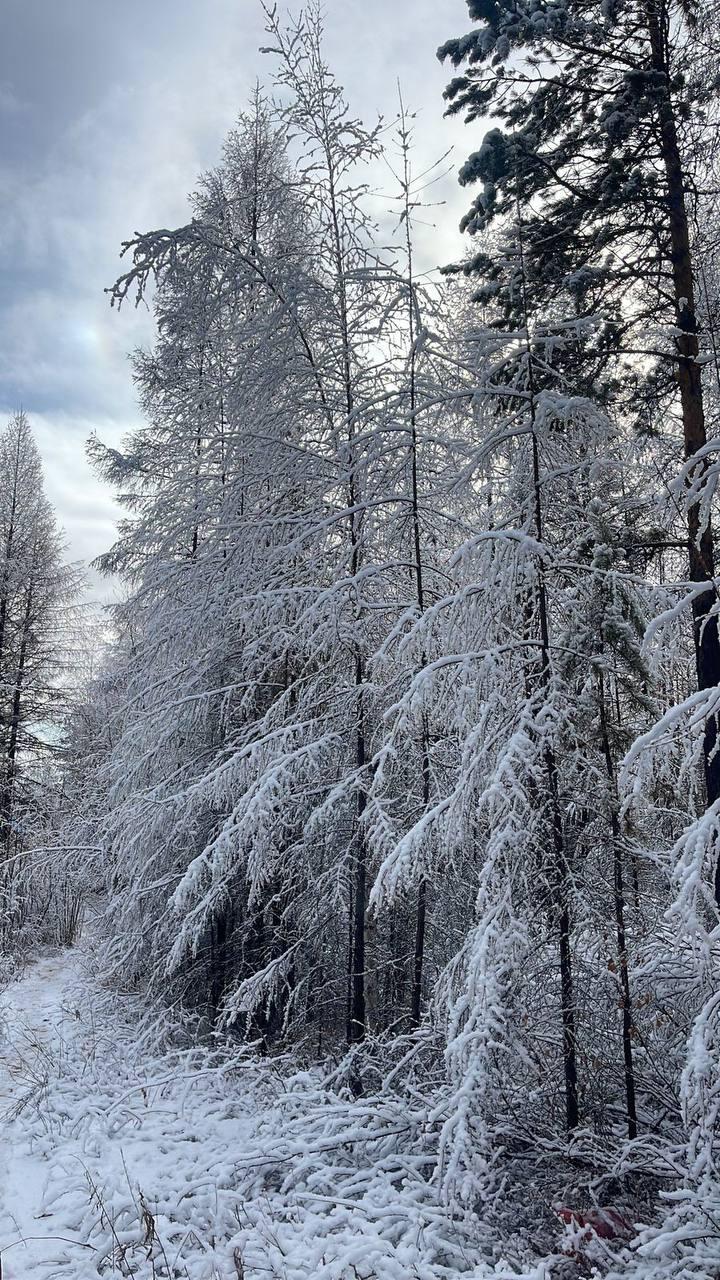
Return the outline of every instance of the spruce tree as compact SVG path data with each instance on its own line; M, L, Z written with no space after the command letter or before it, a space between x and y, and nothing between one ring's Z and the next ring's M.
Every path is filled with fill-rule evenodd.
M468 67L446 90L450 113L464 111L469 122L486 115L498 121L460 171L461 183L483 185L463 223L468 231L485 235L485 242L465 268L482 279L477 295L484 300L497 295L502 271L487 241L487 232L500 233L521 206L525 223L526 304L530 311L577 317L602 316L595 340L573 355L573 382L609 399L636 425L652 430L661 411L677 416L685 459L700 458L689 470L686 547L691 582L701 584L690 593L698 689L709 690L720 684L720 646L715 605L713 536L709 516L697 497L697 482L708 464L691 211L702 177L697 138L710 130L716 88L697 73L696 60L702 13L670 0L469 0L470 15L480 25L473 31L440 47L439 56ZM720 758L715 715L708 711L704 742L704 771L708 804L720 799ZM506 325L519 325L519 292L506 296ZM720 903L720 871L716 871L715 894Z

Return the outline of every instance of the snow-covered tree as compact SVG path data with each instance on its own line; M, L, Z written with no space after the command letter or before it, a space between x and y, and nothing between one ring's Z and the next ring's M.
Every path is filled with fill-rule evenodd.
M2 864L4 928L11 934L23 909L20 862L47 785L46 762L56 747L66 704L72 648L72 612L79 587L77 574L63 562L63 541L43 488L42 464L26 414L16 413L0 437L0 695L0 856Z
M465 111L470 122L487 113L498 121L460 171L461 182L483 184L464 223L475 234L514 220L518 204L526 221L527 307L548 314L603 317L595 339L573 363L576 388L601 387L622 413L652 431L661 416L676 418L686 460L686 545L692 589L687 596L693 619L698 689L713 690L720 681L720 648L714 590L706 585L715 576L711 515L698 496L708 461L697 295L697 265L692 230L693 203L706 180L706 151L701 142L712 134L717 87L704 73L698 53L711 26L710 13L669 0L651 4L629 0L592 4L561 0L545 5L470 0L469 11L479 25L464 37L446 42L438 54L468 69L452 81L447 91L451 112ZM704 765L708 804L720 797L720 753L716 752L717 722L710 699L705 724ZM482 247L465 269L481 277L480 296L493 296L498 269L491 252ZM715 885L720 903L720 872Z

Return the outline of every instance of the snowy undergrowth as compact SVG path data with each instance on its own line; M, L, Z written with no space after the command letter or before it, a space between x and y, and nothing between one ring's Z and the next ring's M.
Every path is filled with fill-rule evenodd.
M57 996L56 1016L45 1006L43 1022L54 1027L17 1075L5 1136L15 1154L15 1180L42 1181L34 1205L16 1208L16 1236L0 1241L6 1275L47 1280L83 1280L90 1276L184 1277L188 1280L261 1280L390 1280L516 1274L523 1269L502 1260L475 1216L453 1221L440 1201L432 1173L437 1157L437 1126L407 1094L353 1099L341 1079L293 1070L287 1061L260 1059L237 1047L147 1049L135 1001L120 1002L76 976ZM31 1249L23 1270L24 1236L41 1236L45 1247ZM22 1007L25 977L16 987L15 1007Z
M634 1252L619 1240L591 1240L583 1219L568 1222L564 1234L552 1212L553 1192L570 1206L615 1203L631 1221L654 1219L650 1197L641 1204L640 1184L647 1179L648 1143L618 1149L616 1167L602 1161L592 1142L579 1136L568 1150L532 1151L508 1133L498 1195L478 1212L450 1212L438 1170L442 1131L441 1078L428 1088L434 1057L412 1038L378 1071L380 1046L367 1045L336 1067L301 1072L290 1058L263 1058L236 1042L209 1044L180 1043L176 1017L172 1041L144 1023L142 1002L99 989L82 953L51 953L32 964L1 996L4 1035L0 1057L0 1130L7 1166L0 1173L0 1257L3 1280L85 1280L99 1276L131 1276L143 1280L437 1280L463 1276L471 1280L562 1280L592 1273L643 1278L660 1274L686 1275L687 1248L678 1249L678 1223L667 1222L641 1234ZM623 1187L635 1190L630 1202L616 1199ZM714 1274L692 1263L688 1276ZM349 1087L363 1077L360 1097Z

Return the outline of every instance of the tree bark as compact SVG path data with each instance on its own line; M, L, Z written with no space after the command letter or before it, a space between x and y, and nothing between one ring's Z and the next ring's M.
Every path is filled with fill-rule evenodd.
M557 926L561 997L561 1017L566 1126L570 1134L579 1124L579 1101L574 992L571 946L570 873L561 811L557 762L552 745L548 744L543 753L550 807L553 853L550 881ZM536 428L536 392L529 321L522 226L518 207L518 243L521 272L530 421L531 429L533 514L537 542L543 544L543 530L542 489L538 440ZM551 677L550 629L545 562L540 557L536 585L540 639L540 660L539 683L545 695L549 692Z
M677 329L677 378L680 396L685 458L690 459L707 444L698 336L692 254L685 191L686 185L671 89L666 6L645 6L653 69L664 77L665 90L659 99L658 109L661 151L667 187L668 220ZM711 612L717 605L717 593L714 584L693 599L693 630L698 690L710 690L720 685L720 640L717 615ZM713 535L710 520L701 529L699 503L694 501L689 507L687 517L690 580L698 583L711 582L715 577ZM703 747L704 773L708 806L720 798L720 759L717 716L713 715L706 720ZM715 869L714 887L716 902L720 908L720 858ZM707 467L707 461L698 464L701 471Z
M629 1139L634 1139L638 1133L635 1079L632 1042L633 1024L626 935L624 873L615 766L609 739L603 675L600 671L599 685L600 727L610 794L610 809L613 859L613 889L622 1016L622 1040L628 1133Z
M366 789L362 785L358 792L356 812L355 849L353 876L354 927L352 933L351 998L349 1028L349 1039L352 1044L364 1039L366 1027L365 958L367 853L363 822L367 800ZM359 651L356 656L356 683L358 707L357 714L356 757L358 772L361 777L366 761L366 754L362 687L363 674L362 659Z
M11 837L11 823L17 767L17 760L19 733L22 715L22 697L33 600L33 592L31 586L27 594L23 620L22 636L18 656L18 662L13 693L6 764L0 803L1 840L5 850L9 848Z
M549 744L543 752L550 804L553 852L551 883L557 922L561 996L561 1012L566 1124L569 1133L579 1124L579 1101L574 993L571 946L570 876L560 801L557 763L554 750ZM545 693L549 690L551 669L549 617L544 563L540 561L538 571L537 592L541 647L540 685ZM532 430L532 471L535 511L535 529L538 542L543 540L542 500L539 453L535 422L535 397L530 343L528 334L528 373Z

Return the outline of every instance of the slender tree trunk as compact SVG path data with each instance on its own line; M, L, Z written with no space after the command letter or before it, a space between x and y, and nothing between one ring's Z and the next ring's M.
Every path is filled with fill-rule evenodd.
M413 983L411 997L411 1024L416 1027L420 1025L421 1017L426 917L427 887L425 877L420 882L418 889L418 896L416 908L416 922L413 973Z
M561 1010L566 1120L568 1132L576 1128L579 1120L578 1080L574 993L571 950L570 877L562 820L557 764L554 750L548 744L543 753L550 803L553 849L553 864L551 880L557 922L561 994ZM544 691L549 691L551 668L548 606L544 563L539 564L537 587L541 646L540 684ZM532 455L536 536L541 543L543 535L540 468L537 436L534 429L535 399L531 367L533 358L528 352L531 410L533 422Z
M561 1013L566 1124L568 1132L572 1132L579 1123L579 1103L574 991L571 948L570 872L563 828L556 757L552 746L548 743L543 753L550 805L553 853L551 884L557 923L561 997ZM543 539L542 489L538 441L536 427L536 400L532 345L529 328L522 229L518 208L518 236L523 298L532 455L532 484L535 532L539 544ZM540 558L536 585L540 636L541 662L538 680L545 694L549 693L551 678L551 663L549 617L545 564Z
M345 265L340 215L335 187L335 167L328 133L326 136L326 157L328 169L328 187L336 278L338 284L343 377L348 455L348 486L350 554L350 573L354 581L362 563L362 513L360 509L360 491L355 453L354 396ZM367 900L367 851L363 820L367 802L366 784L361 780L357 792L355 819L353 870L353 922L351 944L350 1014L348 1030L350 1043L361 1041L366 1032L365 951ZM364 698L364 662L360 640L353 644L355 699L355 751L358 776L362 778L366 763L366 736ZM355 586L357 619L361 613L361 603Z
M610 793L610 806L613 861L613 887L618 959L619 980L622 1006L622 1040L628 1133L629 1139L634 1139L638 1132L632 1036L633 1028L632 1004L629 974L625 919L625 901L623 856L619 816L616 772L609 737L605 699L604 679L601 671L599 678L599 695L601 736Z
M12 701L6 762L0 804L1 841L7 855L12 835L11 824L17 768L18 743L22 712L22 697L33 600L33 592L31 586L27 593Z
M678 353L677 374L681 406L685 458L690 459L707 444L698 336L692 256L685 192L686 185L670 85L670 71L666 33L668 16L664 4L646 6L647 27L650 39L653 69L665 77L665 88L658 105L661 149L666 181L673 284L675 297ZM692 608L697 680L699 691L720 686L720 640L717 616L711 613L717 605L717 592L713 586L695 598ZM713 537L710 519L701 530L699 502L694 502L689 508L687 517L690 579L694 582L712 581L715 575ZM706 722L704 736L704 772L708 804L713 804L720 796L720 759L717 717L711 716ZM714 888L716 900L720 907L720 858L716 866ZM707 467L707 459L697 464L702 472Z
M351 1002L349 1033L349 1039L352 1044L364 1039L366 1026L365 961L365 946L367 894L367 853L362 822L367 800L365 789L361 788L358 793L356 813L357 817L353 891L354 909L354 927L352 937ZM359 651L356 657L356 687L360 690L358 694L358 729L356 739L356 760L359 774L364 769L366 761L366 750L361 686L362 680L362 660Z
M200 399L198 406L197 426L195 438L194 504L194 520L191 544L191 558L195 559L198 549L199 541L200 503L200 477L202 450L202 415L204 408L204 402ZM201 351L198 375L198 391L202 394L204 377L205 351L204 344Z
M351 880L348 899L348 926L347 949L346 996L346 1038L348 1043L352 1043L353 1025L353 982L354 960L353 950L354 928L354 880Z
M399 89L400 129L403 160L402 192L407 262L408 332L410 347L410 366L409 370L411 493L412 526L414 562L412 571L414 578L418 613L421 618L425 610L425 590L423 568L419 494L417 412L417 361L416 342L420 319L415 285L413 247L411 228L412 204L411 196L410 137L402 95ZM418 886L411 995L411 1025L418 1027L421 1019L427 902L427 882L423 875ZM421 728L421 755L422 809L425 814L430 804L431 786L430 737L427 717L423 714ZM421 656L421 668L425 666L427 655L423 652Z
M414 328L411 328L412 353L411 358L411 463L412 509L416 596L419 615L423 616L425 605L419 503L416 406ZM427 884L424 876L418 886L412 987L411 992L411 1023L419 1027L421 1016L427 902ZM429 807L431 791L430 737L427 718L423 713L421 727L422 811L426 814ZM414 310L412 276L410 280L411 299L410 306ZM420 663L425 666L426 656L423 652Z

